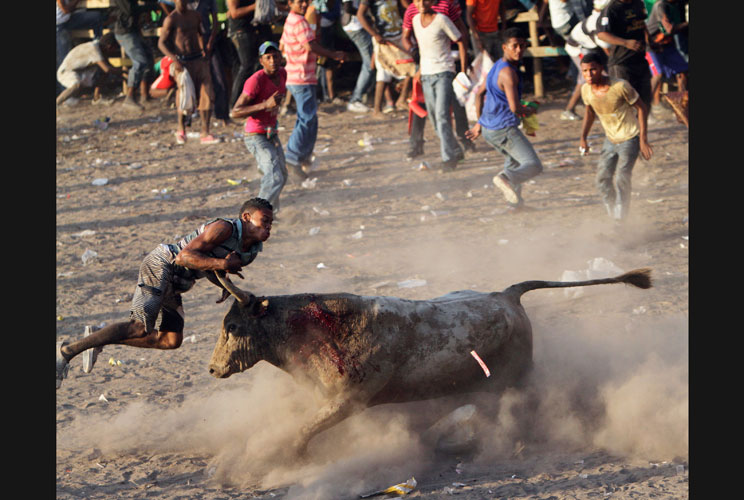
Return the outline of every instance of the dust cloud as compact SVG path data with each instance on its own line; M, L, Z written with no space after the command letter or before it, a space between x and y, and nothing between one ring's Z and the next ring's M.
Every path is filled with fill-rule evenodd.
M631 458L666 460L688 456L688 365L687 316L681 315L634 315L631 310L644 302L645 291L619 285L587 288L581 299L567 300L562 290L534 291L522 298L533 325L534 370L526 387L508 390L498 398L477 394L468 400L478 406L476 417L461 424L469 427L473 461L485 462L549 450L558 451L600 449ZM321 398L296 384L289 376L262 362L247 372L236 376L241 383L208 393L191 393L178 408L163 408L151 403L132 404L112 418L90 417L74 423L77 442L65 445L96 446L105 453L152 452L201 452L213 457L207 471L218 483L269 488L292 484L287 498L330 499L340 490L347 496L387 487L422 472L437 457L436 440L425 440L422 431L456 407L451 401L428 402L423 408L412 403L371 408L322 433L312 441L307 462L295 460L290 450L303 425L309 422ZM584 224L556 236L554 229L537 226L526 235L504 234L487 236L466 246L430 233L425 245L412 236L392 258L388 252L386 265L424 276L432 285L422 290L402 291L414 298L427 298L475 285L481 291L500 290L515 282L534 279L558 280L563 270L578 269L593 257L607 255L607 243L587 237L597 231L593 224ZM353 281L328 273L301 282L302 291L336 291L353 287ZM348 265L352 276L363 274L365 266L384 263L374 257ZM649 265L640 257L633 258L632 266ZM614 262L625 270L632 268L627 262Z

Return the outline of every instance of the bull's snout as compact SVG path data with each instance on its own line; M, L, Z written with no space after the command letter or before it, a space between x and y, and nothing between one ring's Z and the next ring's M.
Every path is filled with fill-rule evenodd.
M209 364L209 373L213 376L217 378L228 378L231 374L227 367L213 364Z

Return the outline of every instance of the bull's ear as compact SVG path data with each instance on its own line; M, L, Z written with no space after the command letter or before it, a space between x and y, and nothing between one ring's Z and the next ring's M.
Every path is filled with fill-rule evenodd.
M255 298L252 305L251 315L259 317L265 315L267 311L269 306L269 302L268 298Z

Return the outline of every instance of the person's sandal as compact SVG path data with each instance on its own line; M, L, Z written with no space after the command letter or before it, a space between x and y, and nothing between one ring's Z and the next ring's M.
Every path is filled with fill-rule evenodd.
M177 145L178 144L185 144L186 140L186 136L185 132L182 132L178 131L175 133Z
M212 135L211 134L200 138L201 145L202 144L215 144L220 142L220 139L216 138Z

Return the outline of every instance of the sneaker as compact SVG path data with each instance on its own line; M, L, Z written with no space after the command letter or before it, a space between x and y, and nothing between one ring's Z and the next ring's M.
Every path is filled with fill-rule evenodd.
M476 148L475 143L467 138L463 138L462 140L461 138L462 149L466 152L475 152Z
M384 114L388 114L394 112L395 110L395 108L393 104L389 103L384 107L382 111Z
M285 160L285 165L290 173L291 177L296 182L301 182L307 179L308 175L304 172L300 165L297 165Z
M102 351L103 347L96 347L85 350L82 354L82 371L85 373L90 373L92 369L96 362L98 354ZM84 338L89 336L95 331L99 329L93 326L85 325Z
M69 370L69 364L66 358L61 354L61 348L69 343L66 341L61 341L56 343L56 389L60 388L63 378L66 378Z
M334 97L333 99L328 102L333 105L342 105L346 104L344 100L342 98L338 97Z
M561 120L576 121L581 119L582 118L572 111L568 110L565 110L561 113L560 118Z
M502 174L498 174L492 178L494 185L500 189L508 202L514 205L518 205L520 201L519 197L517 193L508 179Z
M369 111L369 107L366 106L366 105L359 101L354 101L356 102L352 102L348 103L347 108L348 111L358 113L364 113Z
M458 160L454 160L444 161L440 163L439 167L441 172L451 172L455 170L457 165Z

